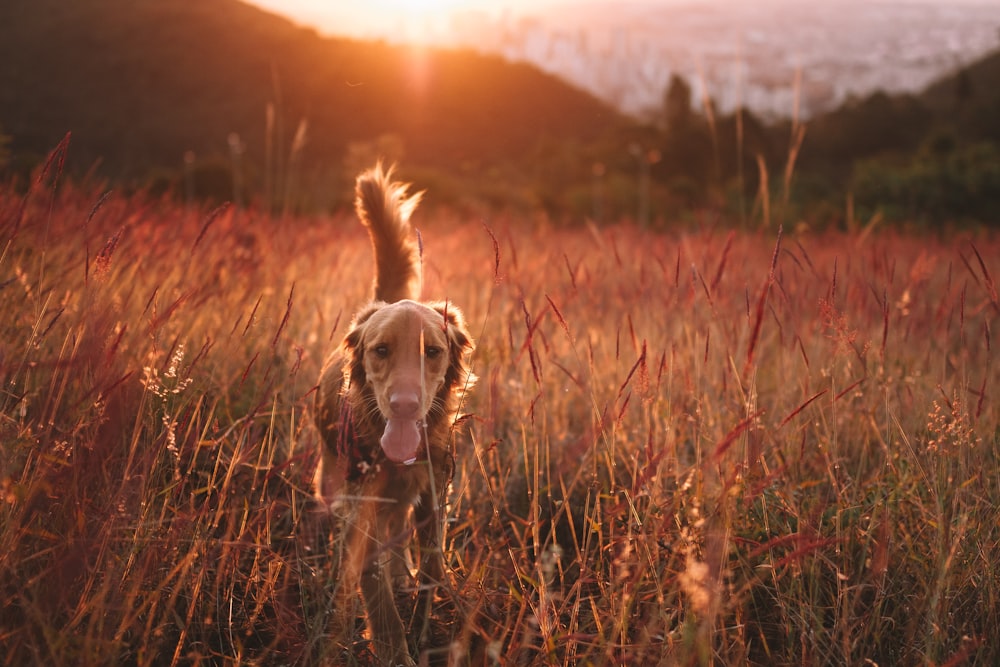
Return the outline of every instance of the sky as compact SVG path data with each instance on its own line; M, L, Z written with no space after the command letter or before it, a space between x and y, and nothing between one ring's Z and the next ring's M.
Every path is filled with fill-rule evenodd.
M284 16L302 25L314 27L323 34L361 38L383 38L390 35L397 41L433 43L441 41L448 33L451 16L457 12L474 11L498 15L505 12L514 15L528 14L556 7L565 7L570 12L576 0L362 0L358 2L345 2L341 0L244 0L251 4ZM921 2L926 4L963 5L988 4L999 0L823 0L828 3L871 2ZM768 0L628 0L633 4L658 5L665 6L683 4L739 2L743 4L764 3Z
M447 40L451 16L461 12L482 12L495 16L507 13L514 16L527 15L556 7L567 7L569 12L579 0L362 0L358 2L346 2L342 0L244 0L244 1L288 18L299 24L315 27L321 34L362 38L383 38L391 35L394 41L434 43ZM730 2L734 0L627 0L632 5L659 5L664 6L702 2ZM997 1L993 0L951 0L960 2ZM742 2L757 2L761 0L736 0ZM581 0L588 3L595 0Z
M561 0L363 0L359 2L334 2L330 0L246 0L252 4L289 18L298 23L315 27L322 33L358 37L376 37L398 29L402 24L411 32L410 37L418 41L431 38L445 29L451 15L457 11L483 11L496 14L506 10L516 13L544 4L555 5Z
M659 103L670 76L677 72L691 81L703 81L719 105L750 103L757 112L773 113L799 104L789 83L802 71L803 109L814 111L840 104L848 97L879 89L895 92L920 90L937 77L996 48L1000 0L357 0L244 0L326 35L434 46L473 48L534 64L634 114ZM675 13L671 9L700 7L712 11ZM537 21L521 23L519 17L534 16ZM738 68L739 84L732 85ZM753 44L745 53L742 44Z

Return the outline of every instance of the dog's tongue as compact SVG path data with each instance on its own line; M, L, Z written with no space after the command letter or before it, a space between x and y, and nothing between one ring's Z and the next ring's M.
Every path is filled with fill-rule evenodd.
M415 462L420 444L420 432L416 420L394 419L387 419L386 426L380 442L382 448L388 458L397 463L411 464Z

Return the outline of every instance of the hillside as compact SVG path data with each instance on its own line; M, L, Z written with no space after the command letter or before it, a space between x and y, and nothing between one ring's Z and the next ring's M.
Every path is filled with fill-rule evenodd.
M890 95L883 92L852 100L837 109L821 115L809 122L809 141L803 149L803 158L807 166L848 169L854 160L892 152L903 153L916 151L928 136L947 130L954 133L957 139L976 142L1000 142L1000 127L996 122L1000 104L1000 51L996 51L952 74L938 79L918 95Z
M402 138L408 163L473 167L514 160L537 146L540 140L593 139L622 120L609 106L529 66L508 64L497 58L456 52L424 51L324 37L235 0L90 0L76 4L57 0L11 0L0 4L0 128L11 136L15 160L37 161L69 131L73 131L71 165L78 173L98 162L101 175L138 181L155 169L180 167L185 151L226 156L229 133L237 132L246 146L248 160L259 165L264 160L267 105L276 104L275 140L287 150L300 120L308 121L308 138L302 161L322 170L339 167L349 142L371 140L390 133Z
M952 75L935 82L921 96L924 103L940 117L951 121L962 137L977 141L989 141L1000 144L1000 125L997 121L1000 110L1000 49L968 65Z
M612 220L626 215L663 226L694 219L691 212L710 207L742 220L767 210L759 204L759 157L771 175L772 196L786 200L777 217L803 219L819 225L851 223L851 215L936 224L961 220L998 224L994 204L1000 193L1000 52L987 56L916 95L871 94L809 120L787 193L782 178L789 153L790 121L767 123L750 115L721 114L709 123L685 82L679 80L673 103L684 107L680 116L665 107L660 118L644 125L534 67L467 52L426 50L325 37L235 0L89 0L84 4L49 0L10 0L0 4L0 133L11 135L12 166L23 175L71 130L68 170L77 175L92 170L113 182L148 185L215 200L260 196L275 209L321 210L346 202L351 175L380 152L402 160L408 177L429 190L432 201L545 211L558 219ZM246 148L237 180L232 174L228 139L234 132ZM306 142L289 165L296 129L307 122ZM650 158L648 183L637 179L637 155ZM197 156L192 170L183 171L188 150ZM266 120L269 106L276 112L270 130Z

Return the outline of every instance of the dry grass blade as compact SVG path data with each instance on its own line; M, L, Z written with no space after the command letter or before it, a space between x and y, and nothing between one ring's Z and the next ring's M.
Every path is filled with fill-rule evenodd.
M988 234L957 240L906 237L886 228L859 233L701 231L652 234L626 224L582 231L511 218L483 231L442 210L425 229L427 294L444 293L477 329L476 370L481 380L454 435L454 487L447 499L448 591L429 608L414 659L428 665L723 664L997 664L1000 659L1000 527L995 519L1000 500L1000 366L991 358L1000 242ZM365 299L367 245L352 219L304 218L280 221L254 209L193 210L136 196L87 193L64 183L52 198L62 157L57 150L25 195L0 185L5 237L0 270L0 640L7 664L378 664L360 621L333 637L329 622L343 542L336 518L311 497L318 439L310 424L315 377L351 306ZM409 621L418 595L404 585L396 604ZM762 189L758 203L769 223L769 200Z

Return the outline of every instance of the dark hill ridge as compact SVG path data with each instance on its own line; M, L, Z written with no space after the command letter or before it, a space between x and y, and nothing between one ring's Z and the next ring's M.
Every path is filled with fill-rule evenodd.
M408 160L438 166L518 160L543 139L592 139L625 121L603 102L529 66L508 64L497 58L326 38L236 0L90 0L6 0L0 4L0 129L13 136L13 151L43 155L68 131L73 131L71 155L78 170L101 160L101 172L114 178L142 178L151 168L180 166L184 151L225 153L228 133L237 132L246 144L250 160L263 160L266 105L278 99L286 149L296 125L304 117L310 125L305 159L329 165L339 165L347 143L393 132L403 139Z
M554 215L612 217L637 214L636 147L657 150L658 162L650 167L649 212L666 220L727 200L742 185L742 201L754 200L759 154L773 175L785 169L791 127L786 120L768 125L746 116L743 146L737 146L737 117L718 117L716 139L699 109L691 109L688 123L672 126L626 118L591 96L529 66L469 53L420 50L325 37L235 0L0 0L0 132L12 135L15 172L40 160L71 130L70 168L78 174L99 163L99 175L117 181L167 184L179 189L184 153L193 149L201 159L188 182L195 197L239 198L226 158L229 133L237 132L246 145L245 192L267 203L313 209L346 202L330 192L349 193L348 180L358 165L371 159L371 145L354 155L351 144L393 135L402 140L405 167L441 201L544 209ZM934 84L920 95L871 94L811 120L796 164L792 198L806 216L814 209L827 220L840 221L846 194L851 194L861 216L893 206L906 217L987 219L995 225L1000 179L1000 55L999 51ZM296 170L281 168L297 124L308 120L308 139ZM278 101L275 161L265 170L266 108Z
M953 122L961 136L976 141L990 141L1000 144L1000 49L962 68L955 73L932 84L920 97L932 112Z

